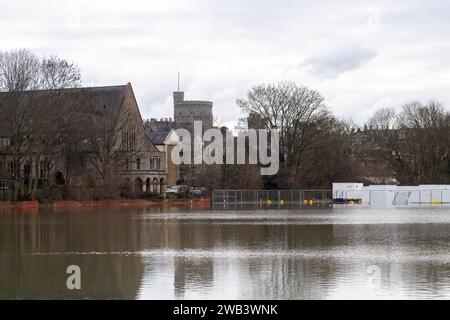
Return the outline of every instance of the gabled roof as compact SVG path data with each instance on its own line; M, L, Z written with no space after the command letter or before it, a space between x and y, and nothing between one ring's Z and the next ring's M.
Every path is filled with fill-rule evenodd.
M156 131L150 131L146 130L145 134L150 140L153 144L158 145L164 145L167 138L171 132L171 130L167 131L160 131L154 132Z
M7 136L11 131L12 116L14 108L18 106L35 111L43 110L36 113L44 116L48 116L49 111L63 108L82 107L92 108L96 111L104 112L106 108L108 113L114 116L118 115L121 109L125 95L127 85L122 85L118 86L90 87L49 90L34 90L18 92L0 92L0 136Z

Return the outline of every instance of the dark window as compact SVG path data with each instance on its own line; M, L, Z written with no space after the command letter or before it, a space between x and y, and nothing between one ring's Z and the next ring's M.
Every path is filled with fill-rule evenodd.
M14 161L10 161L8 164L8 171L10 175L14 175L16 170L16 163Z
M29 162L28 161L24 164L23 171L24 176L29 177L31 173L31 166Z
M42 179L47 177L47 175L50 170L50 163L47 161L40 161L39 164L39 178L41 178Z
M161 161L160 157L151 157L150 160L150 166L151 170L160 170L161 166Z

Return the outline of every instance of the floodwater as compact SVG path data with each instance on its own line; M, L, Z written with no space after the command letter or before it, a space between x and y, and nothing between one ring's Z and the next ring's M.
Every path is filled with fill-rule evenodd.
M125 209L78 210L58 212L43 210L36 213L0 211L0 299L30 298L161 299L394 299L416 298L423 299L450 298L450 207L433 206L410 208L364 208L355 206L313 209L219 211L186 209ZM65 273L70 265L79 266L80 289L68 290L67 278L79 275Z

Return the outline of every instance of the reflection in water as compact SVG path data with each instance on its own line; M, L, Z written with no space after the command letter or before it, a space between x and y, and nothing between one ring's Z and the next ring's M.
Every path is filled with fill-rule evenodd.
M45 210L34 213L6 211L0 212L0 298L59 298L176 299L270 299L397 298L450 298L450 213L446 207L426 207L397 209L351 208L333 208L316 210L192 211L184 209L174 209L164 212L159 209L128 209L76 210L64 212ZM68 290L66 286L66 268L73 264L80 266L82 290Z

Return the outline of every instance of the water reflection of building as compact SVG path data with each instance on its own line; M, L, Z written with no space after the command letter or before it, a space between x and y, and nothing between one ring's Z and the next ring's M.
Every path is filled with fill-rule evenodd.
M215 247L215 243L221 239L221 233L216 226L205 223L196 223L197 219L191 223L187 223L182 220L172 220L165 223L166 238L165 249L174 250L179 254L172 257L173 265L173 282L174 298L179 299L185 298L185 291L192 285L207 287L213 283L214 277L214 268L213 259L207 255ZM205 256L199 259L198 254L205 254ZM197 256L190 256L193 254Z
M138 294L143 272L143 264L140 255L136 253L140 245L140 227L137 220L129 219L121 219L120 215L113 212L103 213L83 212L74 212L53 214L41 212L40 214L7 213L3 212L0 227L0 298L84 298L113 299L135 299ZM68 290L66 286L67 277L66 270L69 265L78 265L81 270L81 290Z

